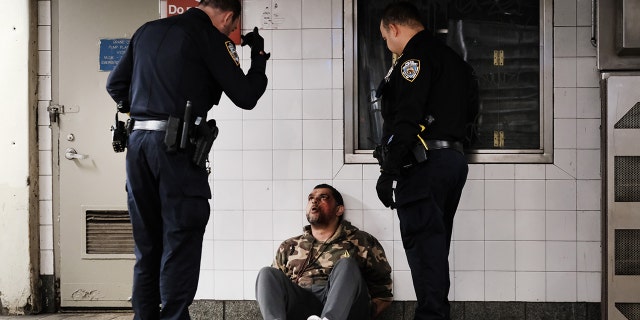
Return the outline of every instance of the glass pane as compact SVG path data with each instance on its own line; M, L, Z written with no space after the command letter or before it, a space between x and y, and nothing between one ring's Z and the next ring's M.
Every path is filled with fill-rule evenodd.
M540 5L538 1L486 0L418 0L413 2L421 11L425 26L455 50L474 67L479 78L481 107L478 128L478 140L473 149L541 149L540 44ZM389 1L359 1L357 6L358 66L358 149L373 149L373 141L379 141L381 122L376 102L372 104L370 94L391 65L391 57L379 34L379 20L383 9Z

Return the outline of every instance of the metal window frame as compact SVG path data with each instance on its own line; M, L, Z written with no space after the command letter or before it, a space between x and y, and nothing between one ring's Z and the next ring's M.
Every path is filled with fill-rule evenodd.
M541 81L540 92L540 149L512 149L506 150L484 149L473 150L466 155L470 163L553 163L553 10L553 0L540 0L540 77ZM362 150L356 148L358 131L357 114L358 81L357 68L358 59L356 25L357 27L357 13L355 9L359 0L344 0L344 127L344 141L345 163L378 163L372 156L372 150Z

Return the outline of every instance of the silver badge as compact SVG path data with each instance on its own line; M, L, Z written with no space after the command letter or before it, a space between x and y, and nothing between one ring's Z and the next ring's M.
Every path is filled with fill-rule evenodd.
M232 59L233 59L237 66L239 66L240 62L240 60L236 50L236 48L233 42L231 41L226 41L225 44L228 51Z
M401 72L403 77L407 80L411 82L413 82L418 76L420 69L420 61L415 59L411 59L404 62L401 68Z

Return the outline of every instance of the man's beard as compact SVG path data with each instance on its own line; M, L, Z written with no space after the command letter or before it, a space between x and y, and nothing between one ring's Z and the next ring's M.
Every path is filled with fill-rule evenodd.
M317 213L313 215L307 212L306 216L307 220L311 225L316 226L324 226L328 224L328 221L326 221L325 216L319 213Z

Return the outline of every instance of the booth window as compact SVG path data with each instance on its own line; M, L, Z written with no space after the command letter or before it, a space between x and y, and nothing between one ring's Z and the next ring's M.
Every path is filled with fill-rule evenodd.
M478 140L467 152L470 162L481 163L552 163L553 140L552 77L552 0L531 1L511 0L413 0L424 20L423 24L433 35L449 45L474 68L479 80L480 112L477 125ZM379 26L381 14L386 5L396 0L345 0L345 159L347 163L375 163L370 151L381 141L382 120L379 103L373 96L374 91L390 67L393 58L380 35Z

